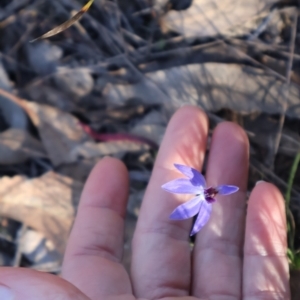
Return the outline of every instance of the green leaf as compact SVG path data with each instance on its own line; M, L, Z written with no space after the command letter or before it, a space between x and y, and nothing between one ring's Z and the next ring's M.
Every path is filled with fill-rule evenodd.
M294 268L298 270L300 269L300 253L297 253L294 257Z

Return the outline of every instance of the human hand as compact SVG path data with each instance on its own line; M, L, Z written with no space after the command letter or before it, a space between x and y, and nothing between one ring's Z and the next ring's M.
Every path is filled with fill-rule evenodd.
M255 186L250 196L246 217L246 198L248 163L248 140L243 130L236 125L228 122L222 123L215 129L212 139L206 175L207 185L230 184L240 187L239 192L225 197L219 197L217 202L213 204L213 210L209 221L197 235L194 248L191 253L189 238L192 220L174 221L169 219L170 213L181 203L188 200L190 196L170 194L160 188L164 183L181 176L173 166L175 162L201 170L205 153L208 128L206 116L196 107L184 107L174 115L167 128L142 205L133 241L131 276L127 274L120 262L122 257L124 222L128 189L128 175L125 167L120 161L110 158L103 159L94 169L88 179L82 194L77 216L69 240L63 264L62 278L26 269L0 268L0 299L9 300L34 299L115 300L153 299L176 300L194 300L199 299L220 300L289 299L289 274L288 270L285 215L283 198L278 190L273 185L263 182Z

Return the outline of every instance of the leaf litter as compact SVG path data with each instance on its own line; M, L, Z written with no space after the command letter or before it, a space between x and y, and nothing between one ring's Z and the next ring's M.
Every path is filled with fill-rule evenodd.
M0 229L7 234L0 235L0 250L3 264L27 266L59 273L59 263L76 209L81 188L93 165L104 155L112 155L123 159L129 170L131 183L126 234L124 264L128 267L130 263L130 242L144 191L150 176L157 150L170 117L176 109L184 104L193 104L201 107L209 113L210 133L219 121L230 120L240 124L246 131L250 139L250 173L248 187L249 192L257 180L266 179L276 184L285 193L291 165L299 149L299 77L299 39L295 39L295 51L290 72L289 97L282 92L287 88L286 71L291 55L291 34L295 25L292 16L295 7L291 2L278 3L271 0L265 2L245 0L236 3L230 0L223 2L200 0L192 1L185 9L166 4L162 7L147 5L135 0L126 1L83 1L63 0L58 2L48 1L1 1L0 8L0 112L0 160L0 215L3 219L0 223ZM300 248L299 232L300 224L299 184L300 174L297 170L291 193L291 206L297 226L295 247ZM284 114L286 118L282 128L280 121ZM54 191L46 189L50 183ZM29 43L39 35L39 40ZM280 144L276 145L279 136Z

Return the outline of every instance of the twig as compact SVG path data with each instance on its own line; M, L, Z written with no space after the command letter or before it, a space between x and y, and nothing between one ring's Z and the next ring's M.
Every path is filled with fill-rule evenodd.
M283 109L279 122L278 134L275 140L274 147L273 165L274 165L275 157L278 151L279 146L281 138L283 128L285 120L285 117L287 109L287 101L289 97L289 90L291 78L291 72L293 64L293 60L295 48L295 44L297 32L298 8L294 15L294 25L292 28L292 34L290 44L290 54L288 63L286 71L286 83L283 88L284 88L283 95L284 100L283 103Z
M33 0L13 0L12 2L8 4L8 6L3 10L5 11L1 11L0 16L0 21L1 21L7 18L11 15L16 11L21 9L27 5L29 4L27 3Z
M274 15L275 11L277 11L277 8L274 7L268 15L268 16L264 18L264 19L258 27L254 33L249 35L248 40L251 41L257 38L266 28L268 24Z

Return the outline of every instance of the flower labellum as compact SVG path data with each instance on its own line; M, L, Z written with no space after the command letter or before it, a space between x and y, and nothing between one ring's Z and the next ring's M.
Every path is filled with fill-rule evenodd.
M174 210L170 216L170 219L175 220L182 220L197 216L190 234L192 236L202 229L203 226L208 222L212 209L212 204L216 201L215 197L217 194L228 195L237 192L239 188L232 185L222 185L215 187L206 187L206 182L203 175L195 169L188 166L177 164L173 164L181 173L188 178L181 178L173 180L161 186L163 189L171 193L180 194L194 194L197 196L180 205Z

